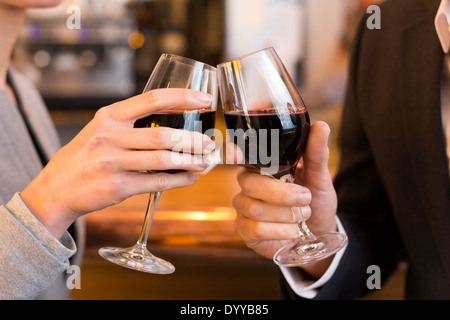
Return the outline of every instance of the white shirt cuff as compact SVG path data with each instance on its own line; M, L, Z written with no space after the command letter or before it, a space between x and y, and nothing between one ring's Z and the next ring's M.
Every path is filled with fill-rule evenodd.
M297 268L293 267L280 267L281 272L293 291L299 296L308 299L313 299L318 293L320 287L327 283L327 282L333 275L345 251L346 247L336 253L329 267L325 273L316 281L312 281L304 278L303 274L301 272L297 272ZM339 219L336 217L338 232L345 233L345 231Z

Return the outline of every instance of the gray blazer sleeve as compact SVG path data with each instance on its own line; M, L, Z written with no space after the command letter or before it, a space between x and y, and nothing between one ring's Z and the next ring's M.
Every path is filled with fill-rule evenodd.
M60 240L54 238L47 230L31 213L21 199L17 192L5 206L0 206L0 247L0 263L1 267L0 278L0 299L35 299L38 294L51 285L58 276L69 267L69 258L76 253L76 245L70 234L66 232Z

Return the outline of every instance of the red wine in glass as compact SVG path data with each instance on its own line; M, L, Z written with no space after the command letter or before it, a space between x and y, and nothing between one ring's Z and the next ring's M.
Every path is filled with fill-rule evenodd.
M216 110L196 110L192 111L174 110L170 110L162 112L158 112L137 120L134 125L135 128L156 127L167 127L191 131L196 131L204 134L215 128ZM178 173L186 170L174 170L163 170L167 173ZM161 172L159 171L153 170L152 172Z
M154 113L144 118L137 120L134 125L135 128L154 127L167 127L192 131L196 131L204 134L207 130L214 129L215 126L216 110L196 110L192 111L174 110L166 110L168 111Z
M295 168L304 152L309 132L310 122L309 115L305 107L295 108L281 108L259 109L247 112L241 111L231 111L224 114L229 137L241 148L247 166L252 167L260 171L273 167L276 173L272 172L275 177L279 178ZM265 156L272 161L271 163L263 160L261 156ZM283 113L276 111L283 110Z

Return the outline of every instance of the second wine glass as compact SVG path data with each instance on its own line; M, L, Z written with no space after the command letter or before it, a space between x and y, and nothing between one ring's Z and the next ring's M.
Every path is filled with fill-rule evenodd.
M204 133L214 128L217 96L216 68L201 62L171 54L163 54L160 58L146 85L144 92L161 88L182 88L204 92L212 95L212 102L209 107L201 110L174 110L157 112L136 121L134 127L168 127ZM169 262L155 256L147 250L147 241L151 224L161 192L155 192L150 195L144 220L138 241L134 246L127 248L104 247L99 250L99 254L104 258L116 264L132 269L150 273L169 274L175 271L175 267ZM178 170L168 170L169 173L176 173Z
M242 150L246 166L256 169L262 174L272 176L288 183L294 183L294 173L298 163L305 149L309 131L310 121L306 107L292 80L279 57L273 48L267 48L231 61L223 63L218 66L218 74L220 94L225 115L228 137ZM298 228L299 236L297 241L279 249L274 258L275 263L282 266L295 266L309 263L326 258L340 250L347 242L347 237L343 234L336 232L313 234L308 228L303 217L300 207L291 207L292 214L299 221Z

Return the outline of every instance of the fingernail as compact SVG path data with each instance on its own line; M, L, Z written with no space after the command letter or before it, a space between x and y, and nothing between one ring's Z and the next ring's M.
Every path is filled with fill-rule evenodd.
M198 100L201 102L209 105L210 103L211 105L212 100L212 96L210 95L205 93L201 93L200 95L199 93Z
M215 146L215 145L214 141L210 140L204 140L203 142L204 152L208 153L214 150Z
M304 205L309 204L309 203L311 200L311 192L310 194L309 190L301 190L299 194L298 195L298 199L297 201L299 205Z
M192 182L196 182L199 178L199 175L195 173L191 173L189 176L189 178Z
M203 168L207 168L210 164L208 158L204 158L203 156L201 165Z
M209 164L206 159L200 156L195 156L194 163L196 164L195 169L195 171L204 171L209 165Z

